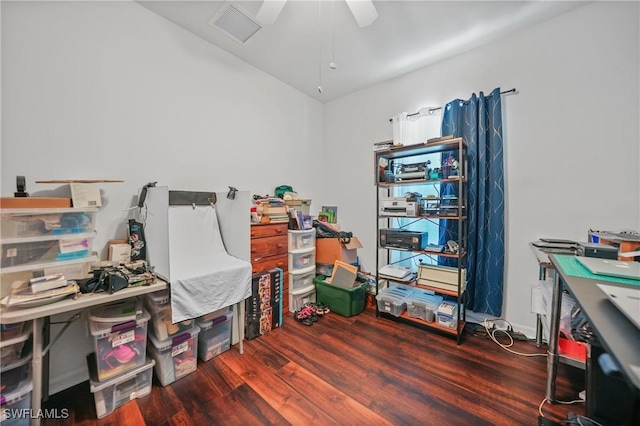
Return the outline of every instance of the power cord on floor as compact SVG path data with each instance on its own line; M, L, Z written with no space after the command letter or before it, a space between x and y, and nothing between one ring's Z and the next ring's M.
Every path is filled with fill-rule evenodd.
M590 418L585 416L575 415L575 421L572 419L565 421L560 422L563 424L577 424L580 426L604 426L596 421ZM585 402L582 398L577 400L569 401L554 401L559 404L569 405L577 403ZM538 410L539 415L543 418L548 419L543 413L542 408L545 402L550 401L545 397L539 405ZM589 423L582 423L581 419L585 421Z
M491 340L503 349L507 351L516 355L524 356L528 357L541 356L545 357L548 355L545 353L523 353L515 351L509 348L514 345L514 340L509 331L512 330L511 324L507 321L502 319L497 319L504 321L509 325L507 330L503 330L495 328L495 324L492 328L489 328L488 320L486 318L483 323L485 329L487 333ZM504 344L498 341L496 335L497 332L501 332L505 334L509 339L509 344Z

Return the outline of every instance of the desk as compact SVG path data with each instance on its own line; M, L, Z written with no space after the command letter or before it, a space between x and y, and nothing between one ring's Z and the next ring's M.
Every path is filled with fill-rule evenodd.
M558 352L558 339L561 295L564 286L573 296L588 319L594 332L598 337L605 351L612 357L619 367L622 373L624 382L628 385L629 393L637 400L640 396L640 330L619 311L595 284L599 282L615 285L624 285L625 280L611 277L600 277L588 274L584 277L578 277L567 265L573 256L551 254L548 258L557 271L554 282L549 346L547 364L547 383L546 396L551 402L555 402L555 379L559 357ZM588 384L587 389L587 414L590 415L593 408L590 403L591 393Z
M539 267L539 271L538 280L545 281L550 272L553 272L553 265L550 263L548 255L554 253L571 254L575 254L575 249L560 245L554 246L548 243L544 243L540 240L529 243L537 259ZM539 348L543 342L543 323L542 314L537 313L536 330L536 344ZM548 248L541 247L545 245L545 244L552 247Z
M69 298L50 304L31 308L11 308L1 307L0 312L0 323L5 324L27 321L32 321L33 348L31 366L33 386L31 398L31 408L35 414L40 410L43 390L43 341L42 336L45 319L53 315L80 310L103 304L162 290L167 288L167 282L157 279L155 283L148 286L130 287L112 294L102 293L81 294L77 299ZM31 424L36 426L40 424L40 418L31 419Z

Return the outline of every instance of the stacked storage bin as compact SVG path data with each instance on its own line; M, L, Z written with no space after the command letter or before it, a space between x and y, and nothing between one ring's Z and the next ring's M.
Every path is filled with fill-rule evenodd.
M145 304L151 313L152 325L149 335L149 354L155 361L154 371L162 386L166 386L187 375L195 372L197 368L198 336L200 330L193 319L176 324L171 323L172 314L170 300L170 289L159 292L145 295Z
M414 289L403 286L391 286L380 291L376 297L379 311L388 313L394 316L398 317L407 310L407 300L413 293Z
M4 425L29 425L29 416L11 417L11 413L16 413L20 410L31 408L31 399L32 383L30 373L30 366L31 356L25 344L30 336L30 330L25 323L19 323L2 325L0 340L1 359L0 364L0 383L2 387L0 395L0 421Z
M282 325L282 287L283 273L282 269L275 268L264 272L257 273L252 276L252 294L246 301L245 337L249 340L256 338Z
M326 281L327 276L319 275L314 280L317 302L321 303L330 308L330 311L346 317L350 317L361 313L365 308L366 296L369 283L360 283L356 286L350 289L331 284Z
M196 322L200 329L200 333L198 337L198 355L201 360L207 361L224 352L230 348L231 340L231 331L233 319L233 312L229 311L221 315L207 320L203 317Z
M315 286L313 281L316 275L315 246L315 228L308 230L288 230L288 244L289 252L288 259L289 281L289 311L294 312L301 309L305 303L316 302L316 297Z
M146 358L148 322L151 316L143 307L141 301L136 298L120 301L112 304L104 305L90 311L88 319L89 330L94 339L95 352L87 357L90 380L90 388L93 394L98 418L104 417L129 400L147 395L151 389L150 374L155 361Z
M438 308L443 301L443 297L435 294L434 292L426 290L416 290L412 294L406 301L407 308L407 312L410 317L419 318L427 322L431 323L435 322Z

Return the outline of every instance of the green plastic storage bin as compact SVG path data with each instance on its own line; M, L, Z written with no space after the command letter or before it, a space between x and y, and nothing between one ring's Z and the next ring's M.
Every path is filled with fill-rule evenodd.
M327 283L325 280L327 276L319 275L314 280L316 288L316 297L317 303L322 303L330 308L331 311L343 316L348 317L361 313L365 309L367 283L363 283L351 289L347 289Z

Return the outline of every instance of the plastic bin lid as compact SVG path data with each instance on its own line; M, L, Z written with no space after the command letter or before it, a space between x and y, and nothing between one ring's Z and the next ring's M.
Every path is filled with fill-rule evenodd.
M3 340L0 343L0 347L5 347L26 341L29 337L31 333L32 329L28 327L23 330L21 334L11 339Z
M145 309L141 308L141 311L134 317L131 316L114 318L113 322L102 322L94 320L90 314L89 319L89 327L90 331L93 336L102 336L111 333L122 331L130 330L140 326L150 320L150 314Z
M90 353L87 357L87 362L90 379L90 389L92 393L95 393L106 388L126 381L134 377L140 373L154 366L156 361L147 357L144 364L126 372L111 378L103 382L98 382L96 367L95 353Z
M168 288L164 290L158 291L153 293L149 293L145 295L148 302L153 303L157 305L167 305L170 301L170 292Z
M407 303L422 305L431 305L431 306L435 305L436 309L439 304L443 302L443 297L438 295L421 292L415 292L407 299Z
M0 324L0 330L4 331L11 330L15 328L23 327L25 322L21 322L6 324Z
M232 320L233 316L233 312L231 311L216 317L208 321L202 321L198 320L196 321L197 325L200 329L200 331L204 331L209 329L217 325L224 323L224 322Z
M20 383L15 390L6 394L0 394L0 405L3 406L19 401L23 399L30 393L33 388L33 383L31 377L25 377Z
M90 321L104 323L120 323L137 319L139 314L143 311L142 303L137 299L128 299L104 305L91 310L88 317Z
M193 328L182 333L176 335L166 340L162 341L158 341L156 337L151 333L148 334L149 339L153 345L157 350L162 351L169 349L175 346L188 340L193 337L197 337L198 333L200 332L200 328L194 324Z
M376 297L377 300L387 301L391 301L404 302L408 296L412 295L413 291L414 290L406 288L400 287L388 287L388 288L380 292Z

